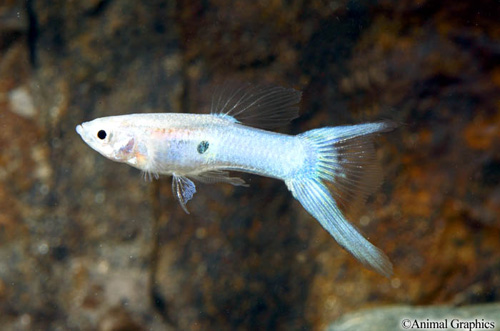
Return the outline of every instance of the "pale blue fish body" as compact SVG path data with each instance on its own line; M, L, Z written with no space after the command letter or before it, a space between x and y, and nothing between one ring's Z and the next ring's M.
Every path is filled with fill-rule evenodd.
M303 164L306 160L305 150L308 146L303 140L298 137L259 129L242 125L229 118L210 115L168 113L164 114L136 114L113 117L118 120L122 118L126 121L134 123L134 127L139 131L137 135L142 135L148 158L151 162L140 170L161 174L193 175L215 170L234 170L247 172L269 177L284 179L288 178L303 168ZM207 143L206 151L200 152L197 147L203 142Z
M300 100L300 92L279 87L240 85L231 88L227 87L213 97L212 114L182 114L174 113L152 114L133 114L100 118L77 126L77 131L87 144L103 155L115 161L126 163L143 171L151 176L173 175L172 188L183 209L187 212L186 204L193 196L196 190L193 180L204 182L225 182L235 185L244 185L244 180L229 175L228 171L240 171L279 179L284 181L294 196L304 207L338 242L364 264L387 276L392 273L392 265L386 256L362 236L346 219L338 207L337 202L349 205L369 194L378 183L373 150L370 138L373 134L390 130L394 127L390 121L338 127L327 127L313 130L294 136L269 131L258 128L270 128L285 124L297 115L297 104ZM324 182L331 182L336 188L333 197Z

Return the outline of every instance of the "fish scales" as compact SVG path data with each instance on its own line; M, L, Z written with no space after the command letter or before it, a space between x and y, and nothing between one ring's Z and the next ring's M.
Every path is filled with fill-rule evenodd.
M195 174L213 170L226 169L243 171L274 178L285 179L295 174L301 170L308 154L303 152L307 146L302 139L294 136L272 132L245 126L220 118L209 115L187 114L133 114L115 117L123 120L131 131L137 131L136 135L142 137L145 152L143 156L145 170L161 174ZM201 141L207 141L209 146L204 153L198 153L197 148Z

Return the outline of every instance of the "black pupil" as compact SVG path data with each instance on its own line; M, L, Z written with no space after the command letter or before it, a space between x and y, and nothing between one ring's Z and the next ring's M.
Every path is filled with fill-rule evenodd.
M98 138L102 140L106 138L107 134L106 131L102 130L99 130L97 134Z

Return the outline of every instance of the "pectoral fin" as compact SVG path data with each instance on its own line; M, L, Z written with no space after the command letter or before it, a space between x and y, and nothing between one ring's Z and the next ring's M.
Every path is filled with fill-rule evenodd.
M184 211L188 214L190 214L186 207L186 203L191 200L193 196L196 192L196 188L194 183L186 177L180 176L173 173L172 186L173 195L176 197Z

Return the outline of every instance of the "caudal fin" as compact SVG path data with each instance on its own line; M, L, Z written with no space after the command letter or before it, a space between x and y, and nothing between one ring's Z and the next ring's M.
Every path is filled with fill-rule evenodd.
M329 127L312 130L299 135L310 142L316 159L310 171L302 174L297 178L289 179L285 181L288 187L294 196L312 216L316 218L327 231L334 237L336 241L365 265L388 277L392 276L392 265L387 256L362 236L346 219L323 181L333 182L333 192L337 201L346 208L357 205L379 185L381 176L375 160L375 155L370 135L391 130L396 126L390 122L378 122L351 126Z

